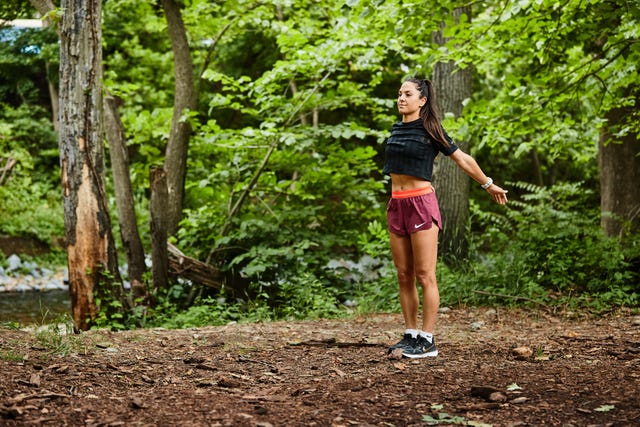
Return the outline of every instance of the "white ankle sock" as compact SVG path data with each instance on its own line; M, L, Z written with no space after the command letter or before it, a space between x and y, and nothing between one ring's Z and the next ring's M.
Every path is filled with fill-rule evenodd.
M410 334L413 338L417 338L417 337L420 332L419 330L413 329L406 329L405 332L405 334Z
M421 336L425 338L430 342L433 342L433 335L434 334L422 331L418 334Z

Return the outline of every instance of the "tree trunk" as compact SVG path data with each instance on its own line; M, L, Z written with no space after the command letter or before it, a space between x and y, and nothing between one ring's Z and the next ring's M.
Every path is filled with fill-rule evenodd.
M56 84L52 81L52 77L50 74L50 63L47 61L45 64L47 77L48 89L51 101L52 113L52 121L55 133L59 131L59 103L58 88Z
M173 113L170 136L166 151L164 168L167 175L167 184L169 203L163 207L163 212L167 217L167 232L169 236L175 234L181 219L189 139L191 132L191 127L188 121L183 118L185 113L195 110L197 106L194 85L193 68L186 31L181 15L179 5L173 0L162 0L162 4L166 18L174 56L175 91Z
M434 169L434 182L443 218L443 227L439 248L442 258L447 264L454 265L458 262L467 258L468 253L467 227L469 216L469 202L470 178L452 161L438 157ZM448 113L452 113L455 117L459 117L463 108L463 101L471 97L472 93L472 74L470 68L458 69L454 62L440 62L434 65L433 82L441 120ZM469 7L454 9L454 16L457 23L460 16L465 14L470 18ZM434 41L441 46L446 42L442 29L434 35ZM469 145L467 141L456 141L457 145L465 152L469 152Z
M52 0L30 0L31 5L43 16L47 15L47 14L55 9L55 6Z
M621 138L615 136L620 127L626 126L625 122L634 112L631 107L612 110L607 114L607 124L602 129L599 141L599 157L601 204L601 225L607 236L619 236L623 237L629 232L640 231L640 141L634 133L630 132ZM640 97L636 96L636 105L640 104Z
M107 95L104 105L106 134L109 145L109 150L114 183L114 188L122 242L127 257L129 278L133 295L137 299L147 300L146 290L143 281L143 276L146 270L143 247L137 224L132 185L129 173L129 161L124 131L118 110L118 101L114 96Z
M174 275L189 280L195 284L210 287L219 290L223 288L224 277L218 268L187 256L178 249L175 245L168 243L168 270Z
M60 131L59 144L67 252L69 271L69 284L74 322L77 329L87 330L98 315L97 299L106 301L116 299L124 303L123 291L119 278L116 256L105 192L105 177L102 123L102 93L101 0L63 0L61 6L64 12L60 26Z
M167 233L166 216L163 211L166 210L168 199L166 172L160 167L152 167L150 171L150 183L151 193L150 200L151 222L152 269L152 278L154 290L165 289L168 287L168 262Z

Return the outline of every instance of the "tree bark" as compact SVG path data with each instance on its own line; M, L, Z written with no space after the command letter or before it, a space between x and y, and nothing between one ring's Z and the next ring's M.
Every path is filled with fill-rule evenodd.
M207 286L218 290L222 289L224 277L218 268L193 258L187 256L179 250L176 246L168 243L168 267L172 275L182 277L189 280L195 284Z
M96 318L99 310L97 300L119 300L125 304L124 291L121 285L117 265L117 260L106 199L102 119L102 93L101 0L63 0L61 6L64 12L60 26L60 131L59 144L65 225L65 236L67 249L72 313L76 329L87 330ZM105 308L108 317L110 312Z
M48 89L51 101L52 113L52 121L55 133L59 131L59 102L58 89L57 85L53 82L49 71L50 69L50 63L47 61L45 65L47 71L46 76L48 85Z
M162 5L166 17L174 58L175 91L173 113L170 136L166 150L165 163L164 167L167 175L167 184L169 203L162 209L167 218L167 232L170 237L177 231L182 212L188 147L191 130L188 120L183 120L184 114L197 108L197 102L195 95L193 67L186 31L179 6L174 0L162 0Z
M109 149L119 223L122 242L126 254L128 266L128 272L132 293L135 298L145 300L147 299L146 290L143 281L143 276L146 270L144 251L137 224L132 185L129 172L129 160L123 126L118 109L119 100L107 94L104 105L106 134L109 145Z
M160 167L152 167L150 171L150 181L151 195L150 200L151 222L152 269L152 278L154 290L165 289L168 287L168 264L167 233L166 216L162 211L166 209L169 198L167 188L167 180L165 171Z
M43 16L47 15L50 12L55 9L55 6L52 0L30 0L31 5Z
M434 182L443 218L443 226L439 248L442 259L449 265L454 265L468 257L467 225L469 218L469 201L470 179L454 162L438 157L434 166ZM440 62L434 65L433 82L441 120L448 113L452 113L455 117L459 117L463 108L463 101L471 97L472 93L472 74L469 68L459 69L454 62ZM469 7L454 9L454 17L457 23L460 16L465 14L470 18ZM434 41L443 46L446 41L443 35L443 28L438 32L434 34ZM457 145L465 152L469 152L469 143L465 141L456 141Z
M599 140L599 157L601 204L601 226L607 235L624 237L629 232L636 232L640 230L640 141L633 132L629 132L624 136L618 139L615 135L619 128L625 126L625 120L634 114L632 107L611 110L607 115L606 125L602 129ZM640 97L637 93L635 106L640 104Z

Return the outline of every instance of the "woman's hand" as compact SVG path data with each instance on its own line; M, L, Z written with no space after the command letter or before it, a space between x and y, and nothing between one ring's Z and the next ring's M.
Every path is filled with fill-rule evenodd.
M498 204L505 205L507 202L507 197L506 195L508 191L503 189L497 185L495 184L490 185L486 190Z

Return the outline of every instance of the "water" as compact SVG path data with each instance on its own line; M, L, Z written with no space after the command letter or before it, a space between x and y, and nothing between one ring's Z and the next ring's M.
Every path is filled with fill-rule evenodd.
M71 304L68 290L54 290L43 292L32 291L22 292L6 292L0 293L0 324L5 323L17 322L21 325L28 325L35 324L40 325L52 323L60 320L64 315L71 316Z

